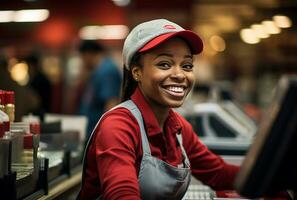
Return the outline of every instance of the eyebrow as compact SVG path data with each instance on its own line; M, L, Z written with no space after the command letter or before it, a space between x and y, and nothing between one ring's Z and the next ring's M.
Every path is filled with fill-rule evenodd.
M162 54L158 54L155 58L155 59L162 56L173 57L173 55L172 54L164 53L160 53ZM193 56L191 55L187 55L183 57L185 58L189 58L193 59Z

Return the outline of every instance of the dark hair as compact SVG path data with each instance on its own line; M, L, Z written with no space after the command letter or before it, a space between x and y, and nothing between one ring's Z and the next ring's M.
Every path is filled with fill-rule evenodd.
M123 80L122 85L121 100L122 102L130 99L131 96L134 92L137 86L137 82L134 79L132 73L132 68L133 66L137 66L141 67L142 66L140 62L141 55L140 53L137 53L132 57L130 67L129 71L126 67L127 66L123 66Z
M105 51L105 47L101 44L95 41L91 40L84 40L80 43L79 48L79 52L83 53L88 52L98 53L99 52L103 52Z

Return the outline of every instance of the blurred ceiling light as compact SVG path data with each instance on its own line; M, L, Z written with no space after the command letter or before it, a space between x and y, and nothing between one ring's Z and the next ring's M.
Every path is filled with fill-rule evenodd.
M127 26L123 25L106 25L102 26L86 26L81 28L79 32L79 35L81 39L86 39L93 40L98 39L109 40L124 39L127 35L129 31L129 29Z
M214 23L215 21L215 25L220 31L227 32L232 32L239 29L240 24L238 20L240 20L239 19L231 15L215 15L213 18Z
M5 23L13 21L13 19L14 11L0 11L0 23Z
M292 23L290 18L286 16L282 15L275 15L273 18L273 20L278 27L283 28L288 28L292 26Z
M224 51L226 47L226 45L225 40L221 37L217 35L215 35L211 37L210 40L210 45L215 51L220 52Z
M267 21L263 21L262 24L266 32L270 34L277 34L281 32L281 29L277 26L276 25L274 21L266 20Z
M113 1L115 5L123 7L129 5L131 1L132 0L111 0Z
M193 30L200 35L207 38L211 36L211 35L215 35L219 33L219 31L218 27L214 26L210 24L199 24L195 26Z
M84 26L86 27L82 27L79 32L79 37L82 39L89 40L93 40L97 39L97 34L99 27L97 26Z
M31 9L33 10L27 9L29 10L21 10L15 11L14 20L16 22L40 22L46 20L49 16L49 10L45 9Z
M40 22L46 20L49 16L49 10L45 9L30 9L28 10L20 10L16 11L12 10L4 11L0 11L0 23L17 22Z
M241 39L246 43L251 44L255 44L260 42L260 39L256 36L255 32L251 29L242 29L240 32Z
M213 49L208 47L209 48L204 48L203 50L203 54L209 57L212 57L218 54L218 52L214 50Z
M15 81L21 85L26 85L28 82L29 81L28 66L26 63L18 63L14 65L10 68L10 70L11 78Z
M262 38L268 38L269 36L269 35L265 30L263 26L264 25L258 24L253 24L251 27L252 30L254 31L257 36L257 37Z

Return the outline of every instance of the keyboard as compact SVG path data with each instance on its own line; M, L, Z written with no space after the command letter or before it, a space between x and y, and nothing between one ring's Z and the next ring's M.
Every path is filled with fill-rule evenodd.
M216 196L215 190L214 192L209 186L197 184L191 184L188 188L187 192L186 193L182 199L183 200L211 200L215 198Z

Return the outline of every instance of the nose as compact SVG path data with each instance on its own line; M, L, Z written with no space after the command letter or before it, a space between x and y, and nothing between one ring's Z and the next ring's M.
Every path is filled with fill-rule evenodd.
M177 80L180 80L181 81L185 79L185 75L183 70L180 66L176 66L172 68L172 72L171 77Z

